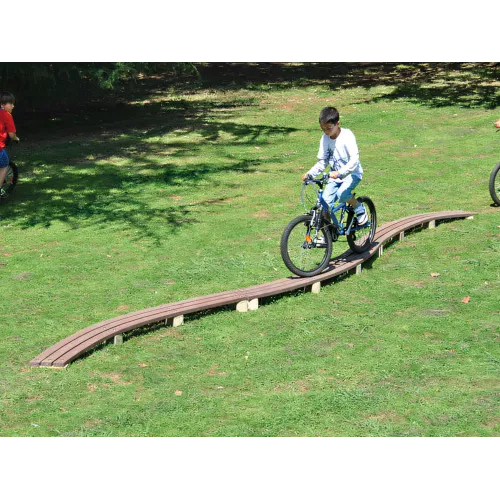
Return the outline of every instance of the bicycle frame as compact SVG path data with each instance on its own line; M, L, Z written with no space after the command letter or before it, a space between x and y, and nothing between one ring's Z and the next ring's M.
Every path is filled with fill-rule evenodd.
M314 183L319 184L318 196L316 204L311 210L314 216L320 208L322 214L326 213L329 214L332 221L332 225L335 230L337 235L341 236L345 236L351 233L351 231L356 231L352 227L354 221L352 220L350 226L346 228L343 222L346 212L353 209L347 203L343 203L330 210L330 208L323 197L323 184L313 180ZM318 221L313 218L314 224L316 226ZM337 219L336 213L340 211L340 215Z

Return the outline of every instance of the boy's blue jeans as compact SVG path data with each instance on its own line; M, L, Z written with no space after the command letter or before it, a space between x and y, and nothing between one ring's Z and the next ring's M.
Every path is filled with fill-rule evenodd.
M0 151L0 168L4 168L8 166L9 164L9 159L7 153L5 150L5 149Z
M353 197L352 190L361 182L361 177L355 174L353 174L342 180L330 179L325 188L323 194L324 199L331 209L333 209L336 203L344 203Z

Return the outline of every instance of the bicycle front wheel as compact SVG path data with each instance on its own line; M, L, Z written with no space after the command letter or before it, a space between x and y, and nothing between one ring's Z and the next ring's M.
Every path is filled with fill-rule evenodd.
M4 183L2 187L6 193L2 196L0 198L5 198L9 196L12 192L14 188L17 183L18 177L18 170L15 164L11 160L7 168L7 172L6 177Z
M312 215L302 215L294 219L288 224L283 233L280 244L281 254L284 262L288 269L295 274L302 277L310 277L318 274L324 270L329 262L332 250L332 240L331 233L328 227L323 227L317 232L315 227L311 227Z
M356 199L363 204L367 212L368 220L364 225L360 226L357 221L356 216L354 212L350 212L347 219L346 225L351 228L351 232L347 235L347 239L349 246L353 252L362 253L368 249L373 241L375 236L377 219L376 216L376 212L374 204L370 198L362 196Z
M490 194L494 202L498 206L500 206L500 162L494 168L490 176L489 185Z

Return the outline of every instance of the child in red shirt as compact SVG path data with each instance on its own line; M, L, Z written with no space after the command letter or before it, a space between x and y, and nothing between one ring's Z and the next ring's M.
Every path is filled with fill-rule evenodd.
M7 168L9 164L9 159L6 151L5 150L6 142L8 137L12 140L19 142L20 139L17 137L15 125L12 116L12 111L14 108L15 98L11 93L5 92L0 92L0 196L6 195L2 187L4 183L7 172Z

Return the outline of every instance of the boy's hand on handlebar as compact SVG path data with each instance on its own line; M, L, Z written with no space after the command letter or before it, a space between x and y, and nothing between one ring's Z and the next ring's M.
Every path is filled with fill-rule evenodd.
M302 177L302 181L305 182L305 181L310 179L312 177L307 173L305 174L303 174Z
M338 171L332 171L331 173L330 171L329 177L335 179L339 178L339 175Z
M498 119L494 124L495 127L499 129L500 129L500 119Z

